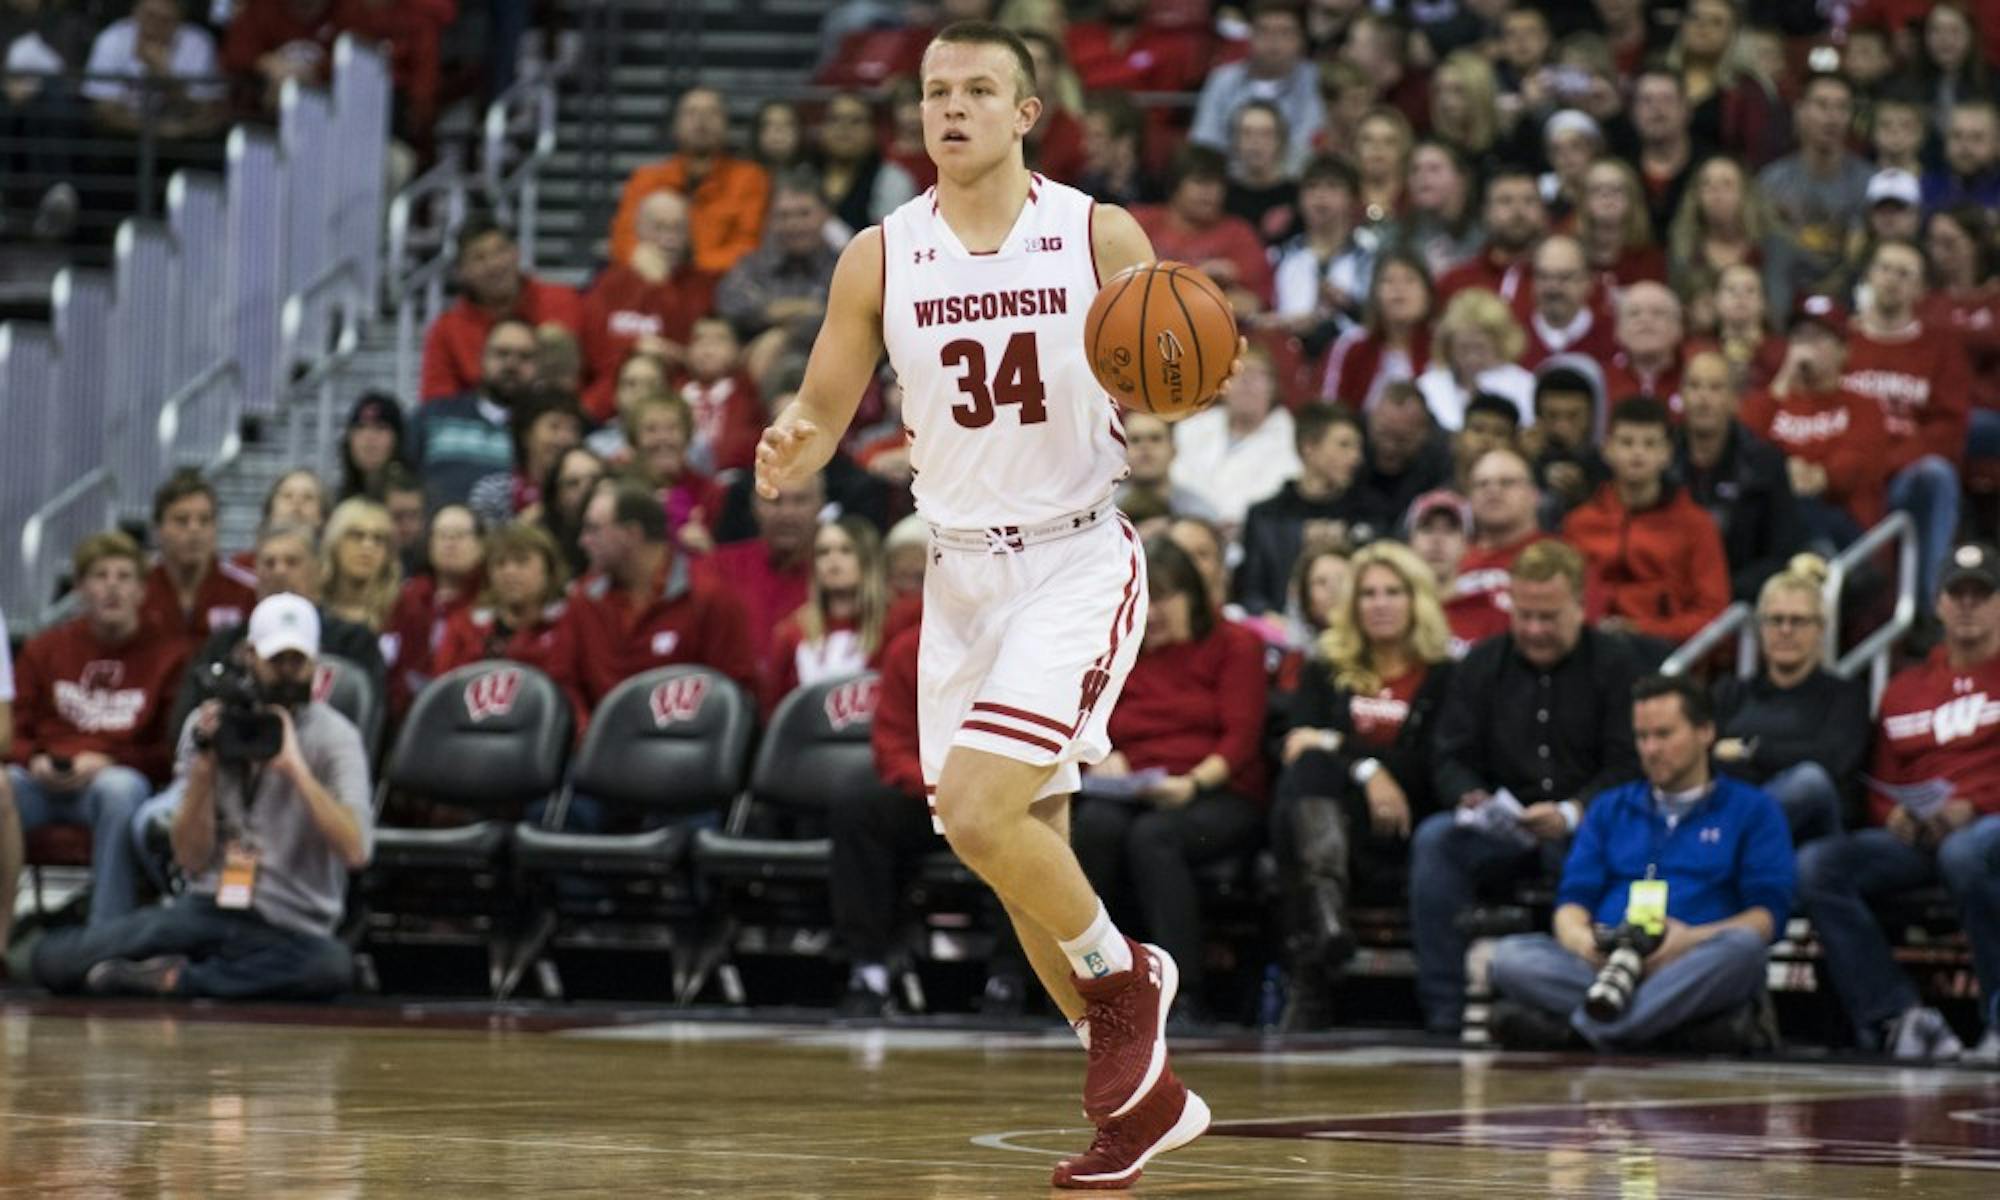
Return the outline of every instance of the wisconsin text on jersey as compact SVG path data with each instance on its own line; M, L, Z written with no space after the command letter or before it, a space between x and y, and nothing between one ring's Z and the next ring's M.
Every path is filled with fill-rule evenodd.
M919 327L1030 316L1067 314L1069 310L1067 290L1043 287L979 293L915 301L916 320Z

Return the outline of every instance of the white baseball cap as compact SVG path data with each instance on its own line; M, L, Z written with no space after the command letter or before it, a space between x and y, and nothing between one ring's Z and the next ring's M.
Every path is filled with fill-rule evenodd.
M258 656L267 661L286 651L298 651L310 659L318 659L321 625L318 611L311 602L296 594L282 593L267 597L258 603L250 616L247 639Z

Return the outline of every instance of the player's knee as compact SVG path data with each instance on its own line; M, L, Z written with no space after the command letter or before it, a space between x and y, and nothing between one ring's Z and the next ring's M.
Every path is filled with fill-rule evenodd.
M993 806L978 802L978 797L962 791L947 793L941 788L936 800L936 812L946 838L956 854L966 863L974 863L984 858L998 838Z

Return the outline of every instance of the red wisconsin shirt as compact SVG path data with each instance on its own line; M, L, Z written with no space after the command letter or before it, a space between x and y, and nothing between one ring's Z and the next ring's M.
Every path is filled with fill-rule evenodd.
M1615 353L1606 370L1606 394L1608 403L1613 406L1623 399L1637 395L1648 395L1665 403L1676 420L1682 413L1681 382L1683 365L1679 356L1672 359L1666 367L1656 371L1642 371L1633 365L1628 354L1621 350Z
M420 386L421 399L428 401L474 391L481 378L480 362L486 340L501 314L493 314L462 297L435 320L425 337ZM538 327L545 323L556 323L580 337L582 329L582 305L576 291L564 286L524 277L519 298L507 315L523 319Z
M711 469L715 472L750 468L765 425L765 408L757 390L747 373L740 371L717 380L706 382L690 377L681 384L679 392L688 405L694 420L696 445L708 447Z
M674 553L662 568L641 604L601 574L594 574L572 585L550 657L551 675L570 694L581 724L599 701L623 680L655 667L685 663L705 665L718 670L754 694L758 660L749 639L741 599L693 577L684 558Z
M532 624L516 629L507 628L494 609L482 607L461 607L452 612L445 623L442 639L432 657L433 674L442 675L461 666L489 659L505 659L525 663L554 675L553 665L557 627L566 605L559 600L546 607Z
M771 649L763 665L759 701L767 720L787 694L801 686L880 667L883 650L879 644L873 652L863 650L856 621L840 620L829 623L825 636L815 643L807 640L796 613L783 619L775 632Z
M1358 326L1342 334L1329 350L1322 388L1322 398L1340 403L1357 412L1364 411L1384 387L1391 383L1413 379L1428 369L1429 325L1414 329L1408 351L1409 375L1389 372L1384 368L1392 356L1391 349L1377 333Z
M1226 216L1205 229L1196 230L1180 222L1165 205L1136 206L1131 213L1149 237L1159 258L1197 265L1214 258L1231 262L1237 273L1239 286L1257 297L1266 308L1273 302L1273 271L1262 242L1254 228L1237 216Z
M1885 462L1881 452L1886 440L1880 408L1872 401L1845 391L1812 393L1796 390L1780 400L1767 391L1753 392L1744 399L1741 416L1747 427L1788 454L1822 466L1828 475L1824 499L1846 510L1864 530L1879 521L1884 513Z
M1383 687L1371 695L1352 695L1349 702L1351 726L1355 740L1374 751L1385 751L1393 745L1408 717L1411 702L1427 676L1428 664L1415 668L1394 679L1385 681Z
M2000 656L1964 669L1952 669L1945 646L1938 646L1925 662L1895 675L1882 696L1872 775L1888 784L1912 784L1940 778L1952 784L1954 798L1969 800L1982 815L2000 814ZM1884 823L1895 804L1890 798L1871 788L1870 805L1873 820Z
M1533 282L1530 263L1526 257L1510 257L1490 247L1447 271L1437 279L1435 312L1441 313L1452 297L1464 290L1482 288L1494 292L1513 306L1517 316L1523 316L1532 308Z
M649 282L622 263L607 269L583 298L580 344L588 380L581 400L588 416L600 423L616 417L615 393L617 372L641 337L657 337L686 346L694 320L713 312L716 277L687 267L663 282Z
M1204 75L1204 37L1199 31L1161 28L1143 24L1131 29L1129 38L1121 38L1117 29L1105 22L1078 22L1069 24L1064 36L1070 62L1087 90L1180 92L1197 90Z
M909 797L926 795L919 745L917 668L921 635L920 624L910 625L894 638L882 653L880 688L871 734L872 749L878 776L887 784Z
M231 562L211 561L195 591L192 609L184 611L165 564L156 564L146 576L141 622L163 633L182 639L191 651L215 631L234 627L246 620L257 601L254 575Z
M77 618L29 639L16 663L12 761L25 767L37 752L68 758L86 751L100 752L162 784L171 774L174 732L166 728L189 648L185 641L141 622L135 634L116 646L100 641L85 618Z
M693 577L727 598L743 616L752 656L760 662L767 658L778 623L806 603L811 573L810 555L804 556L798 566L782 570L772 562L768 545L760 538L723 545L693 563Z
M1640 633L1676 641L1686 640L1730 603L1730 576L1725 552L1713 518L1682 489L1668 484L1668 492L1654 507L1636 512L1625 507L1612 483L1605 483L1591 500L1570 513L1563 526L1563 538L1584 556L1606 597L1606 615L1625 617Z
M1584 310L1590 318L1582 333L1560 346L1552 345L1544 336L1531 313L1519 315L1526 338L1519 364L1530 371L1537 370L1542 362L1557 354L1573 354L1586 356L1595 362L1609 376L1614 360L1620 353L1614 338L1614 319L1607 308L1601 306L1601 294ZM1619 394L1607 392L1615 401Z
M1956 465L1964 458L1969 420L1971 383L1965 354L1949 329L1913 320L1908 327L1891 338L1877 338L1865 333L1858 323L1850 328L1847 363L1841 383L1843 389L1875 400L1881 408L1887 435L1887 468L1891 476L1925 454L1935 454Z
M1219 618L1207 638L1167 646L1139 655L1108 725L1111 742L1135 771L1159 766L1174 774L1185 774L1211 754L1221 754L1230 764L1229 790L1261 802L1265 797L1265 771L1261 741L1266 709L1266 688L1262 643L1255 633Z
M434 653L442 643L447 622L454 614L472 608L484 584L482 572L475 572L447 603L440 602L435 576L418 574L404 582L381 638L381 652L389 674L391 712L398 714L405 712L413 698L439 673L434 666Z
M1930 320L1949 329L1957 336L1967 355L1973 383L1972 402L1978 408L2000 409L2000 283L1990 282L1969 291L1935 294L1930 301Z

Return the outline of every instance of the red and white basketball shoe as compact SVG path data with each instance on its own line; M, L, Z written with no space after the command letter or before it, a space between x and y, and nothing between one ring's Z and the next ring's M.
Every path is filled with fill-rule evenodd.
M1162 1076L1167 1066L1165 1027L1178 986L1178 969L1171 955L1157 946L1139 943L1127 937L1135 965L1123 972L1092 979L1077 978L1076 985L1087 1006L1085 1017L1090 1032L1083 1112L1096 1124L1128 1114L1140 1104Z
M1210 1127L1211 1113L1204 1101L1179 1081L1169 1068L1140 1104L1126 1115L1102 1122L1090 1147L1081 1154L1057 1163L1050 1183L1058 1189L1125 1189L1136 1183L1147 1163L1155 1156L1184 1146L1201 1136Z

